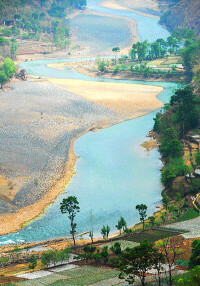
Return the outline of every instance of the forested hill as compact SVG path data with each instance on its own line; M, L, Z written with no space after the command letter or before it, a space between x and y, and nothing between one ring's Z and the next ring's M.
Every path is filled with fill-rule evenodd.
M17 52L17 46L21 45L22 41L25 40L40 41L40 43L44 43L49 47L54 47L58 49L66 48L70 44L69 35L69 28L66 21L66 17L70 15L76 9L84 9L86 6L86 0L14 0L0 0L0 58L8 56L15 59ZM28 49L31 50L30 46Z
M200 0L160 0L160 2L164 2L168 4L168 8L167 10L161 17L160 23L166 25L167 28L172 31L172 30L179 29L185 27L195 30L197 37L199 37L200 35Z

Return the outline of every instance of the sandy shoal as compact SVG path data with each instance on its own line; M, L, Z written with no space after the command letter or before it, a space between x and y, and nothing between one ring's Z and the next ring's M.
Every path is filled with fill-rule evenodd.
M145 1L137 0L131 0L133 1L127 0L106 0L99 4L106 8L117 10L124 10L129 11L131 10L136 12L140 14L145 16L154 17L158 18L159 16L154 15L147 12L141 12L140 10L147 10L159 11L158 5L158 1L154 0L143 0Z
M162 102L157 99L157 95L164 89L162 87L156 86L133 84L114 83L106 82L94 82L77 80L61 79L48 79L51 83L55 84L59 87L68 91L74 93L83 97L90 101L91 101L108 108L120 114L129 116L136 115L134 117L143 115L149 112L159 108L163 106Z

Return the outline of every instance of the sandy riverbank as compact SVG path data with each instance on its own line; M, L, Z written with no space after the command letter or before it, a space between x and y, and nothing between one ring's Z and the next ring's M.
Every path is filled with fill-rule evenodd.
M144 16L153 17L158 17L159 11L158 1L154 0L144 0L146 1L135 0L131 1L127 0L105 0L107 1L103 1L100 5L107 8L117 10L119 10L134 11Z
M144 91L138 87L135 90L131 89L127 91L128 86L122 86L117 92L113 85L100 87L97 82L89 87L83 82L81 83L81 89L88 89L87 94L83 94L79 87L76 91L73 85L68 83L62 83L62 87L57 82L29 82L13 82L11 90L7 93L2 91L1 98L1 104L2 116L0 119L0 125L7 127L0 130L1 146L0 155L2 159L2 172L6 178L18 178L22 174L25 179L17 192L6 202L8 210L6 214L2 207L5 203L4 199L0 197L0 223L1 225L0 234L4 234L18 230L27 222L37 217L42 214L45 208L52 203L69 181L74 172L74 167L76 159L73 149L73 142L82 134L88 131L92 128L93 130L106 127L128 119L138 117L154 110L162 106L162 103L155 98L161 90L148 90L142 95ZM48 55L34 54L20 55L19 61L34 59L61 58L68 56L66 51L58 51ZM135 36L135 40L137 40L136 25L134 21L121 17ZM77 57L82 56L87 54L89 50L83 46L80 50L74 51L72 56ZM93 93L97 94L98 89L102 90L97 97L92 97ZM116 94L115 99L111 90L115 89ZM103 100L101 99L102 93L107 92ZM132 99L131 93L135 93ZM130 39L131 46L133 39ZM107 14L105 17L110 18ZM125 95L128 91L129 95ZM11 138L15 138L14 142Z
M90 82L78 80L56 79L48 79L51 83L55 84L59 87L84 97L84 98L97 104L101 105L114 111L125 116L133 118L141 116L147 113L157 109L163 106L162 102L157 99L157 95L164 89L162 87L146 85L132 84L115 83L105 82Z
M13 213L1 215L0 220L1 227L0 234L4 234L18 230L27 222L37 217L42 214L45 208L52 203L70 180L74 172L74 166L76 161L76 157L73 151L73 145L75 140L84 133L92 129L93 130L107 127L122 121L140 116L159 108L163 104L155 97L162 91L161 87L110 83L88 82L74 80L69 80L49 79L50 82L69 93L76 94L97 107L101 106L103 112L101 121L96 120L96 124L89 124L89 127L76 135L72 136L70 140L70 145L68 153L68 158L63 169L58 169L57 173L56 180L51 182L51 187L39 199L32 203L29 198L28 194L24 193L23 189L17 194L20 200L23 195L25 205L23 208L23 203L20 201L21 207ZM55 135L56 137L56 130L54 130L54 134L51 135L50 131L42 129L41 131L37 130L37 134L41 134L43 140L52 140ZM110 120L104 113L106 109L107 114L111 114ZM39 192L40 188L36 186L36 190ZM32 196L34 196L34 191L32 191ZM36 191L36 199L38 195ZM86 116L84 120L85 124ZM53 155L51 152L51 158Z

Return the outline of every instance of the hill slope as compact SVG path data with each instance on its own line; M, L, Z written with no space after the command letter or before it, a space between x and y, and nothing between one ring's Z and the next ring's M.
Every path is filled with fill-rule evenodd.
M166 27L170 30L179 29L185 27L195 30L197 37L199 37L200 35L200 1L198 0L182 0L176 1L178 0L174 1L163 1L168 3L168 10L161 16L160 23L166 25Z

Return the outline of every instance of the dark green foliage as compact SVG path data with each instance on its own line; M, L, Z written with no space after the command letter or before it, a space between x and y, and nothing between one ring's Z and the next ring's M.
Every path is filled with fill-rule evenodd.
M127 227L127 225L125 219L121 216L116 226L116 228L120 231L120 235L122 230L123 230L124 232Z
M1 71L0 69L0 80L1 88L3 88L3 85L7 82L8 78L7 74L5 72L3 68Z
M192 268L196 266L200 265L200 240L194 240L192 243L192 252L189 262L189 267Z
M150 216L149 219L149 223L150 227L154 227L155 223L155 217L154 216Z
M200 152L199 149L195 155L195 160L197 165L200 165Z
M109 249L116 255L118 255L122 253L121 246L119 242L115 242L115 244Z
M154 121L154 130L161 136L160 141L161 143L160 150L165 159L167 165L162 171L162 182L166 188L172 188L172 184L175 178L179 176L184 176L191 172L191 168L185 165L182 159L183 151L183 147L181 143L181 140L186 133L190 130L198 125L199 117L199 111L197 107L196 101L196 97L191 86L187 86L182 89L178 89L172 97L171 96L170 104L164 114L158 113Z
M183 159L181 158L174 159L176 158L172 159L170 159L169 163L162 171L161 176L161 180L165 187L171 187L174 179L179 176L184 176L190 172L190 167L184 164Z
M150 243L146 241L145 241L140 244L140 245L135 247L131 249L128 249L122 254L120 266L121 273L119 278L124 279L130 284L134 282L135 280L135 276L139 277L140 280L142 285L145 285L146 273L146 272L154 267L158 272L159 273L161 269L161 263L165 262L164 261L164 257L163 254L159 253L157 249Z
M162 203L165 208L166 209L167 209L169 204L170 200L166 193L164 193L166 192L162 193Z
M143 232L144 230L144 221L147 216L147 206L144 204L139 204L141 205L137 205L136 208L138 210L140 217L140 221L142 222L143 226Z
M35 270L34 269L36 268L37 264L37 258L33 255L32 254L29 260L30 264L29 265L29 269Z
M60 209L62 214L68 213L68 217L70 221L71 225L71 229L70 233L72 234L73 241L75 246L75 236L77 224L74 222L76 215L80 210L79 203L76 197L74 196L69 196L68 198L64 199L63 200L60 205Z
M174 285L177 286L186 286L184 285L193 286L199 286L200 284L200 266L197 266L188 273L180 276L174 279Z
M101 255L103 260L105 264L107 264L109 256L108 250L108 246L104 246L101 252Z
M101 233L104 239L107 238L108 238L110 232L110 228L107 224L107 226L103 226L101 230Z
M43 251L41 258L42 264L48 267L52 262L54 265L58 262L68 261L69 259L69 257L71 250L67 248L66 249L60 250L61 251L55 250L44 252Z

